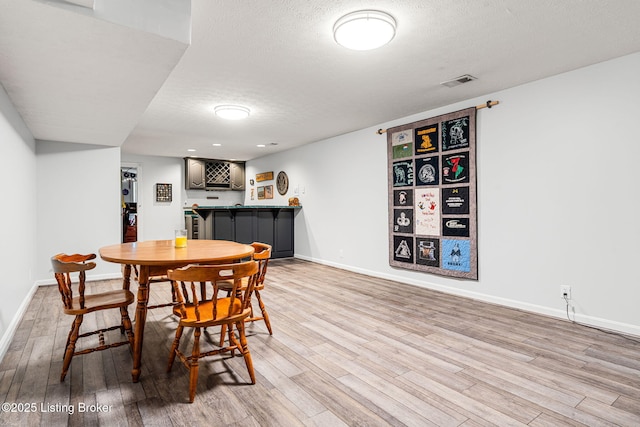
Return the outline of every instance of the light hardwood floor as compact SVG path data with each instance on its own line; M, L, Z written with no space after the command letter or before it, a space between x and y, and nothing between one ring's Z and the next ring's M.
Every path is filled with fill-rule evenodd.
M519 425L542 426L640 426L640 338L619 336L557 319L378 279L300 260L274 260L269 267L264 295L275 335L269 336L262 322L248 326L249 344L256 372L257 385L250 385L242 357L212 358L201 361L196 402L188 404L188 372L178 363L169 374L164 372L176 323L167 307L149 312L145 334L141 382L131 383L131 357L127 346L74 358L67 381L59 383L64 344L72 318L61 313L61 303L56 286L39 288L0 366L0 396L4 403L28 405L32 412L0 412L0 425L41 426L142 426L389 426L496 426ZM168 284L152 284L151 301L160 302L170 300ZM118 288L120 281L93 282L100 289ZM88 316L85 322L103 324L104 316ZM209 331L215 343L217 331Z

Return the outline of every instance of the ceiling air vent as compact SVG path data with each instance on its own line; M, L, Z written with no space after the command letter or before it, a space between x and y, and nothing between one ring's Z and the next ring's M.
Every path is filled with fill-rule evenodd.
M441 85L443 85L447 87L454 87L477 79L477 78L468 74L466 74L455 78L448 81L442 82Z

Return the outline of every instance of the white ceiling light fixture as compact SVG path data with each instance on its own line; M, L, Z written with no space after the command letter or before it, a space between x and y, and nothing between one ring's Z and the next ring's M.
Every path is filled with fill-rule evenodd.
M372 10L363 10L350 13L340 18L335 24L333 30L335 39L337 43L347 48L355 50L371 50L382 46L388 43L394 38L396 29L396 22L393 17L384 12Z
M214 111L217 116L229 120L240 120L248 118L250 113L249 109L245 107L236 105L219 105L214 108Z

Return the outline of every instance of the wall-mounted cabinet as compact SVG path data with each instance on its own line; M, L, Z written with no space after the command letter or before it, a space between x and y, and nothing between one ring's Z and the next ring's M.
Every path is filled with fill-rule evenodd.
M236 190L241 191L245 189L245 163L220 160L185 158L185 186L187 190L197 189L212 190Z

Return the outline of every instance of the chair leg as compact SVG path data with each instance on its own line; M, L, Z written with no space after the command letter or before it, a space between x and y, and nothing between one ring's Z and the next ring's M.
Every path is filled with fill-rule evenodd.
M263 319L268 330L270 335L272 335L272 330L268 314L264 304L261 298L259 291L254 291L254 292L257 298L262 314Z
M175 359L176 353L178 349L180 340L183 332L183 327L182 325L178 325L176 332L175 338L171 348L167 369L167 372L170 372L172 368L173 363Z
M83 315L77 315L74 321L68 338L68 342L66 346L61 375L60 382L64 382L67 373L72 359L75 351L75 348L79 333L80 327L82 323L83 319Z
M251 385L256 383L253 365L245 334L245 330L244 321L240 321L236 323L236 324L240 337L240 343L241 347L240 349L244 357L245 363L249 374L251 379Z
M190 373L189 396L190 403L194 402L197 386L199 366L199 360L200 356L199 343L201 332L201 328L195 328L194 335L194 341L191 359L190 360L190 367L189 365Z
M129 316L127 307L120 307L121 317L122 318L121 323L121 331L124 327L124 331L126 331L127 337L131 348L133 348L134 339L131 320Z
M233 324L229 324L227 325L228 331L228 337L229 345L235 345L235 348L231 350L231 353L232 357L235 356L235 349L236 347L239 351L241 347L238 344L233 328Z
M254 314L254 311L252 303L252 301L249 301L250 315L249 320L250 318L253 323Z
M70 341L73 334L74 329L75 325L75 320L73 323L72 321L71 327L69 331L65 346L65 353L63 353L63 361L66 354L66 350L69 346Z
M224 345L224 341L226 332L227 325L225 324L224 323L221 327L220 340L219 346L221 347Z

